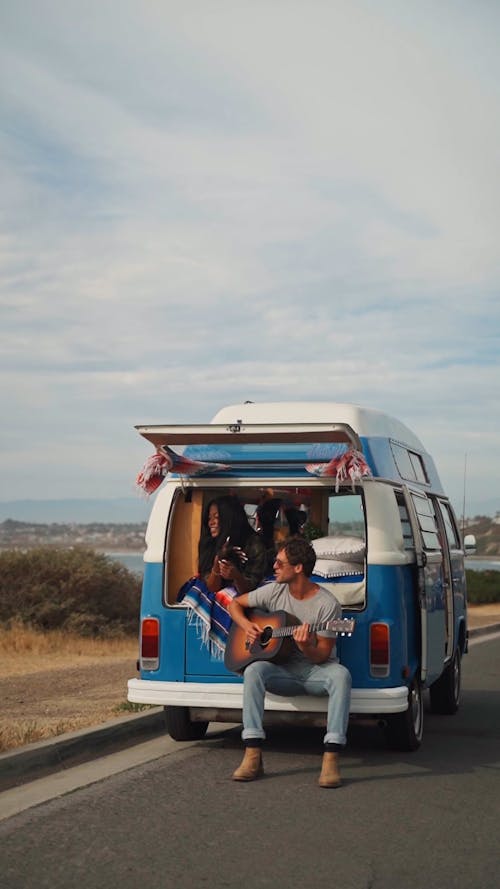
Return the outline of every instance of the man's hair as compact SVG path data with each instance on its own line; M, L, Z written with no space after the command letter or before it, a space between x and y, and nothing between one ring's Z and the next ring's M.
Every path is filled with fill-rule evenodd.
M314 549L310 543L304 538L300 536L291 536L277 546L278 552L284 551L289 563L294 566L302 563L304 573L308 578L312 574L316 560L316 554Z

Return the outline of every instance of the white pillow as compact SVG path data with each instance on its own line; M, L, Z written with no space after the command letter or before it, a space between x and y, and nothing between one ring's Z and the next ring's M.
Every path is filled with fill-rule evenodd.
M328 582L321 584L323 588L327 589L337 600L342 606L347 607L358 604L364 604L365 592L364 580L359 582L337 582L328 584Z
M316 553L317 558L323 558L338 559L344 561L359 562L364 558L365 552L365 542L360 538L349 536L326 536L328 537L318 538L311 541L313 547Z
M318 558L316 561L313 574L326 578L331 578L340 576L357 575L364 573L363 563L350 562L346 562L336 559L332 560L330 559Z

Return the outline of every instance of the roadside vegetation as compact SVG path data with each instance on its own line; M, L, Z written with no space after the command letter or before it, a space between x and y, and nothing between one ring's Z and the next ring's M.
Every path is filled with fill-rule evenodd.
M0 625L5 627L15 623L27 625L33 629L45 631L61 630L81 636L106 638L135 634L138 626L141 579L123 565L87 547L61 548L42 546L25 551L13 549L0 552Z
M13 549L0 551L0 655L2 663L3 703L0 715L0 751L104 722L123 713L127 677L133 675L137 650L141 578L118 562L87 547L60 548L52 546L42 546L24 550Z
M480 605L500 602L500 571L492 570L484 570L480 571L466 570L468 602L472 605Z

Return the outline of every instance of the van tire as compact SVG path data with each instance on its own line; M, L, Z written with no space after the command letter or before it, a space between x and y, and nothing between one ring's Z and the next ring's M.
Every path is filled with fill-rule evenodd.
M189 708L185 707L166 706L164 709L167 731L171 738L176 741L183 741L200 740L205 736L208 726L208 721L204 722L195 722L191 720Z
M457 648L450 663L445 669L439 679L429 687L431 711L436 714L448 715L452 715L457 712L460 700L461 682L461 653L459 648Z
M401 713L392 714L386 717L386 737L389 745L392 749L409 752L417 750L420 746L423 734L423 720L424 716L422 686L415 675L408 690L408 709Z

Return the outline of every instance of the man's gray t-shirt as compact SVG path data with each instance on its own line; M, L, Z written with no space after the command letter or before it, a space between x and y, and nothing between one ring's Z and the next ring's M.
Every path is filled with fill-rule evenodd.
M341 606L337 599L325 588L318 586L318 591L313 597L303 600L296 599L290 593L288 585L272 582L260 587L248 593L249 607L266 609L271 612L278 611L285 611L294 616L303 624L317 624L340 619L342 614ZM334 630L318 630L316 635L331 638L337 637ZM297 648L291 659L296 660L308 660ZM336 661L336 648L334 644L328 661Z

